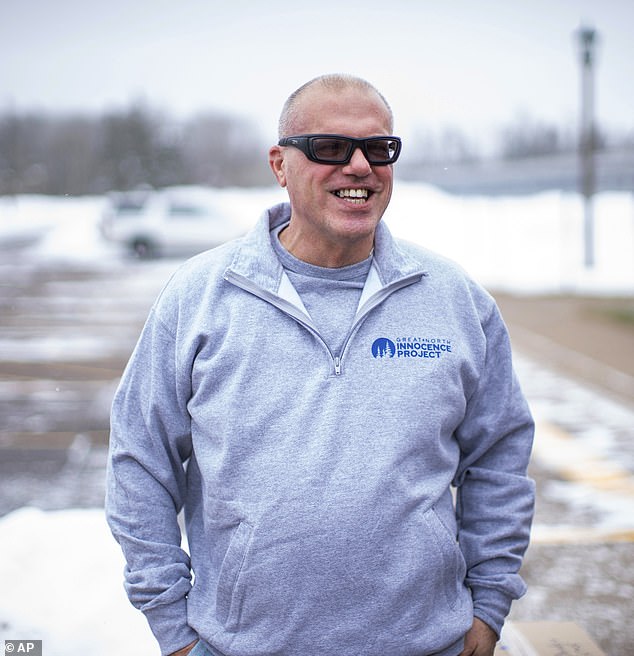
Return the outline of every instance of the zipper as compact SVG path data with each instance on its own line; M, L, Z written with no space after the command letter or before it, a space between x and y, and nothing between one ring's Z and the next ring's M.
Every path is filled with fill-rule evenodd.
M423 273L417 273L398 280L382 288L370 297L363 305L360 312L356 315L351 328L343 343L340 355L335 358L335 374L340 376L342 369L342 359L352 338L370 312L384 301L393 293L409 285L419 281L423 277Z
M273 305L292 318L305 328L320 341L328 353L333 363L335 376L340 376L342 372L342 360L351 339L370 312L394 292L400 289L420 280L424 274L418 273L398 280L382 288L368 299L361 308L361 312L356 315L352 326L343 343L340 354L334 354L317 329L310 321L308 317L292 303L281 297L260 287L247 278L228 270L224 276L225 280Z

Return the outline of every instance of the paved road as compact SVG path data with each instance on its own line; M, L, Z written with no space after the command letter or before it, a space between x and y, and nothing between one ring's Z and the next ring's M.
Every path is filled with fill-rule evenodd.
M175 266L172 261L146 265L133 261L116 262L108 269L71 268L48 265L41 267L21 260L17 251L7 255L0 270L0 515L26 504L47 508L99 506L103 501L103 468L108 436L108 415L112 395L154 297Z
M46 509L100 506L103 502L103 477L107 442L108 412L112 394L154 296L177 264L171 261L145 263L121 260L106 268L42 266L24 260L18 249L4 254L0 269L0 516L27 504ZM551 336L542 335L551 351L540 350L537 334L527 318L519 319L527 308L508 296L500 302L509 313L511 332L518 348L517 371L539 422L532 473L538 484L538 504L533 543L527 556L524 572L531 592L514 607L512 617L518 620L546 619L575 621L582 625L610 656L634 653L630 620L634 615L634 504L634 414L631 403L608 386L587 387L562 374L576 372L565 367L549 368L544 360L559 365L566 359Z
M520 350L553 369L561 371L576 379L581 380L619 398L624 403L634 406L634 298L591 298L573 295L551 296L516 296L500 293L495 296L509 326L514 343Z

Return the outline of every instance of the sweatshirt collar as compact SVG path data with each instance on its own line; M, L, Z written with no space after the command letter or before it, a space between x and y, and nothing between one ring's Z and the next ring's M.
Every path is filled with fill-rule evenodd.
M270 231L290 220L291 210L288 202L275 205L264 212L255 226L242 240L229 269L235 273L247 278L260 287L273 293L277 293L282 282L283 268L271 244ZM424 273L424 269L418 261L402 250L392 236L387 226L381 220L376 230L373 267L371 272L376 278L374 285L379 284L386 285L411 275Z

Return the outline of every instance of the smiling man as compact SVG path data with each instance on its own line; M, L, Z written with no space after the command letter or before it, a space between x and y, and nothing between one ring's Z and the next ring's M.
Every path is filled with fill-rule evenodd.
M518 573L529 535L535 489L526 474L533 433L532 418L513 372L508 335L493 299L455 265L419 247L395 240L381 220L392 194L393 168L401 149L388 104L376 89L359 78L332 74L315 79L292 94L282 110L278 143L270 149L270 167L291 201L268 209L250 235L193 258L179 269L155 303L114 399L107 495L108 521L126 556L126 588L132 603L144 612L164 655L221 656L490 656L512 601L526 588ZM182 549L178 514L183 509L189 550Z
M280 122L280 145L271 148L270 163L280 185L287 188L292 210L290 224L282 231L280 238L285 248L298 259L320 266L334 268L356 263L368 257L373 247L375 230L390 200L393 184L393 164L400 151L400 139L391 136L392 120L390 108L376 91L359 84L355 86L332 80L328 83L324 80L321 84L310 84L300 89L286 104ZM335 134L360 139L375 137L365 148L350 140L327 136Z

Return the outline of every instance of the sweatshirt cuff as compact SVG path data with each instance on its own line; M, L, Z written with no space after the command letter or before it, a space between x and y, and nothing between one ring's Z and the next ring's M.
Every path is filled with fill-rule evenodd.
M198 635L187 623L187 599L183 599L171 604L159 606L143 611L154 635L160 646L162 656L166 656L183 648L198 639Z
M499 637L506 618L509 613L513 599L497 590L486 588L474 588L472 592L474 611L474 616L479 618L492 628Z

